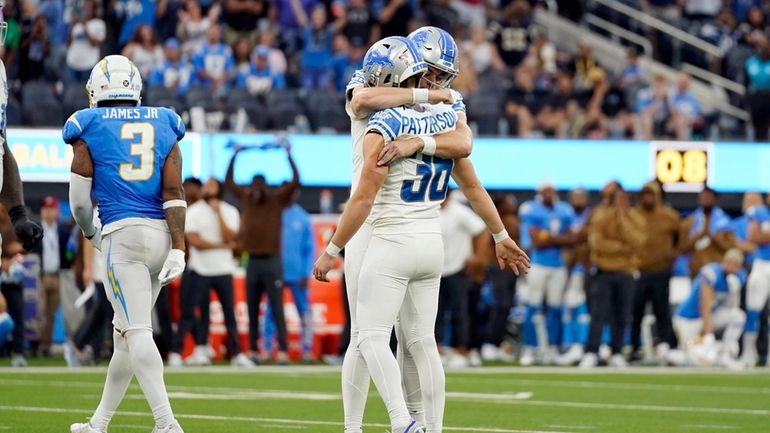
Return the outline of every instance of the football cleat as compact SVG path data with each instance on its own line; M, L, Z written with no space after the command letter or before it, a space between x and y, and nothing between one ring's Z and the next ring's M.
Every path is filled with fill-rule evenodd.
M106 433L105 431L101 431L96 429L89 424L91 423L73 423L70 428L71 433Z

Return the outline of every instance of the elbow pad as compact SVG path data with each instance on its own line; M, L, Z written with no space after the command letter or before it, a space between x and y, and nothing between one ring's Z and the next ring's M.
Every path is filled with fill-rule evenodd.
M71 172L69 195L70 204L74 219L81 228L86 237L92 236L96 230L93 222L94 208L91 200L92 178L88 178Z

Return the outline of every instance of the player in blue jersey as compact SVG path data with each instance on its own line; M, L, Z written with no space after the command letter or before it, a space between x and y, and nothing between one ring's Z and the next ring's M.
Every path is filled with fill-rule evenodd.
M572 244L574 237L570 230L574 217L573 210L569 204L559 201L555 188L549 184L544 184L538 190L538 197L534 200L526 202L520 207L520 218L531 240L531 253L533 267L527 278L528 288L524 296L526 307L524 326L524 348L520 361L521 365L532 365L537 359L545 364L555 361L560 340L562 317L562 300L567 282L568 272L562 257L563 248ZM546 304L545 315L545 332L543 332L541 319L544 299Z
M770 208L762 204L748 208L745 213L748 220L748 240L757 246L748 280L746 291L746 327L743 339L743 351L742 360L748 367L754 367L758 361L757 348L757 338L759 330L761 313L767 304L770 296Z
M709 364L717 364L728 367L737 367L741 365L734 359L738 352L738 342L745 323L746 315L740 308L740 291L746 280L745 272L742 268L744 256L740 250L734 248L727 251L721 263L711 263L703 267L694 280L690 295L677 309L674 319L674 325L681 349L686 353L687 362L698 365ZM722 331L721 345L717 345L714 334Z
M569 276L563 299L562 332L561 345L568 350L556 359L556 363L560 365L572 365L578 363L584 354L584 346L587 341L590 318L586 298L586 271L590 272L590 260L588 246L587 222L592 210L588 205L589 194L585 189L579 188L572 191L569 198L574 214L570 230L575 236L574 243L570 251Z
M78 111L68 119L63 129L63 140L74 147L69 195L74 218L84 234L106 257L107 293L114 310L114 353L110 362L101 401L89 423L72 424L71 433L104 433L127 389L134 374L151 408L155 422L154 433L181 433L182 429L174 418L163 380L163 362L152 337L152 309L162 287L180 275L185 267L185 203L181 175L182 162L178 142L186 133L181 117L167 108L140 107L142 80L134 64L122 56L106 56L93 69L87 85L91 108ZM100 228L94 224L92 196L99 207Z

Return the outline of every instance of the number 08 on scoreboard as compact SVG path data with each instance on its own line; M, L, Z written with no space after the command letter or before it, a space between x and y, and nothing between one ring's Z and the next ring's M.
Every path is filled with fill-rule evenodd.
M713 144L709 142L686 142L664 141L652 141L650 145L651 162L650 166L651 174L663 185L663 189L668 192L699 192L712 181L713 165L712 155L713 151Z

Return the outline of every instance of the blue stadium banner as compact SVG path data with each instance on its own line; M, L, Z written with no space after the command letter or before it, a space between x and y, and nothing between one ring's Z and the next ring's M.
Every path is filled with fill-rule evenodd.
M9 146L16 159L23 182L69 182L72 157L72 148L63 142L61 130L51 129L15 129L11 128L7 132ZM201 171L200 145L199 144L200 138L199 134L187 134L182 143L183 160L185 161L183 175L188 176Z
M484 185L490 189L532 190L545 181L552 182L558 189L587 188L596 191L611 179L616 179L629 189L638 189L649 179L658 178L668 191L699 191L705 184L721 192L739 192L749 190L770 191L770 151L770 144L720 142L618 141L479 138L474 141L474 150L471 158ZM263 174L272 185L290 179L291 173L283 147L290 145L301 174L303 185L317 187L347 187L350 183L352 164L350 136L341 135L276 135L272 134L188 133L182 143L185 176L224 178L229 161L237 147L249 148L239 155L235 169L236 182L247 183L257 174ZM68 182L71 149L61 141L61 132L54 130L10 129L8 133L9 143L19 164L23 180L30 182Z

